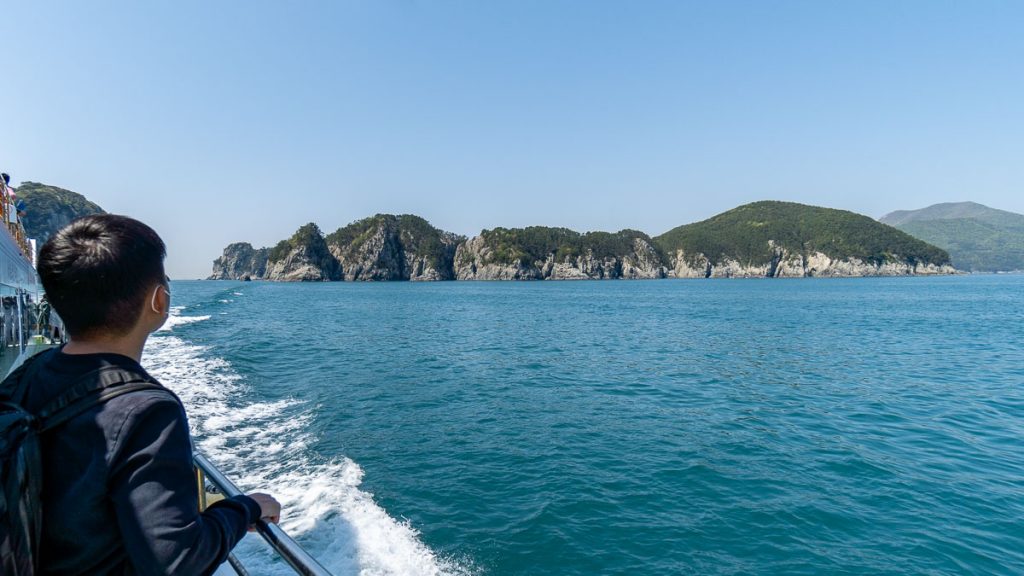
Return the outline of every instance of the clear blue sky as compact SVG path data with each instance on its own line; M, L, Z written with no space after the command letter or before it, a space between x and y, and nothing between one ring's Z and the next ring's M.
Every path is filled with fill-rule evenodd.
M326 232L377 212L420 214L439 227L468 235L496 226L557 225L583 230L641 229L653 235L759 199L781 199L852 210L872 216L948 201L969 200L1024 213L1024 2L940 1L761 2L539 1L127 2L4 2L0 14L0 169L21 180L41 181L81 192L108 210L150 222L169 243L168 269L173 278L204 277L227 242L270 245L312 220Z

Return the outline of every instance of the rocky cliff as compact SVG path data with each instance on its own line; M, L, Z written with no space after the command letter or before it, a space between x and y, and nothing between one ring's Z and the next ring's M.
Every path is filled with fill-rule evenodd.
M416 216L380 214L355 222L332 233L326 239L331 252L341 265L344 280L352 281L363 280L453 280L455 276L453 263L457 246L465 239L460 236L434 228L425 220Z
M329 249L322 233L316 224L308 223L298 229L290 239L282 242L268 251L266 271L262 278L275 281L328 281L341 279L341 267Z
M626 279L665 278L667 273L662 255L650 238L641 232L626 230L613 234L598 232L583 234L561 228L532 227L524 229L505 229L485 230L478 236L459 246L455 256L455 275L458 280L519 280Z
M105 213L103 209L80 194L58 187L26 181L16 189L16 193L25 203L25 215L23 221L28 237L37 239L37 246L41 247L53 234L75 219L87 215Z
M453 263L457 246L466 238L433 227L424 219L410 215L397 216L382 214L352 223L325 237L314 223L303 226L290 238L271 248L254 249L247 243L230 244L216 261L210 279L261 279L279 281L301 281L448 280L455 279Z
M263 278L266 272L269 248L254 249L248 242L240 242L231 244L225 248L223 255L215 260L213 266L213 272L209 279L220 280L238 280Z
M703 254L688 255L681 248L671 257L672 267L668 276L678 278L779 278L896 276L919 275L948 275L958 272L951 265L917 262L894 255L892 259L882 262L865 261L858 258L834 259L821 252L806 254L794 254L780 248L769 262L760 264L744 263L728 258L713 262Z

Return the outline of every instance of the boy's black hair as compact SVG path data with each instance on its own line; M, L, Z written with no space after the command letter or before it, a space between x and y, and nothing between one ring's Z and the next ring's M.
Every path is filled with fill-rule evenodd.
M0 178L1 176L5 184L9 184L10 182L10 176L6 173L0 173Z
M67 332L72 338L99 335L125 335L136 325L143 304L155 285L166 281L163 264L166 253L165 244L153 229L139 221L124 216L104 214L82 217L72 222L52 236L40 250L37 270L50 303L64 322Z

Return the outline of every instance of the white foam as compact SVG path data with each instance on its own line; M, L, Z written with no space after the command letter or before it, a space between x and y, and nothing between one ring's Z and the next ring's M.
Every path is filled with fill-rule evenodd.
M160 331L171 331L178 326L209 320L211 316L210 315L198 316L181 316L180 314L184 307L171 307L171 313L167 320L159 330Z
M372 495L359 489L363 474L359 465L347 458L316 462L308 446L313 439L307 429L315 414L315 407L292 399L264 402L255 401L243 380L225 360L209 356L205 347L194 345L166 331L151 338L142 361L149 371L180 396L186 407L197 446L244 490L270 492L283 504L282 526L337 576L439 576L471 573L458 563L442 560L419 540L417 531L407 522L393 519L373 500ZM258 536L248 535L235 551L254 575L294 574L278 560ZM173 327L210 318L206 316L188 320L172 310ZM232 574L230 568L222 568L217 574Z

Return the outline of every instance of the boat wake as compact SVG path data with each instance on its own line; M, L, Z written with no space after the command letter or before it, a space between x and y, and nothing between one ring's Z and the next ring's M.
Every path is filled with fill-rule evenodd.
M180 326L208 320L210 317L209 315L201 316L181 316L180 313L184 307L171 307L171 314L163 326L158 330L161 332L173 331L174 328Z
M313 438L308 428L317 407L293 399L256 401L244 381L226 360L211 356L206 347L193 344L174 334L174 327L207 320L210 316L181 316L182 309L176 309L163 329L151 337L142 360L148 371L179 395L186 407L197 449L203 452L243 490L272 493L283 505L282 527L337 576L430 576L465 575L471 572L459 563L442 559L419 540L417 531L408 523L394 519L372 499L372 495L359 489L363 473L358 464L347 458L334 461L320 458L308 449ZM254 575L293 574L258 536L250 534L235 551ZM234 574L229 567L222 567L218 574Z

